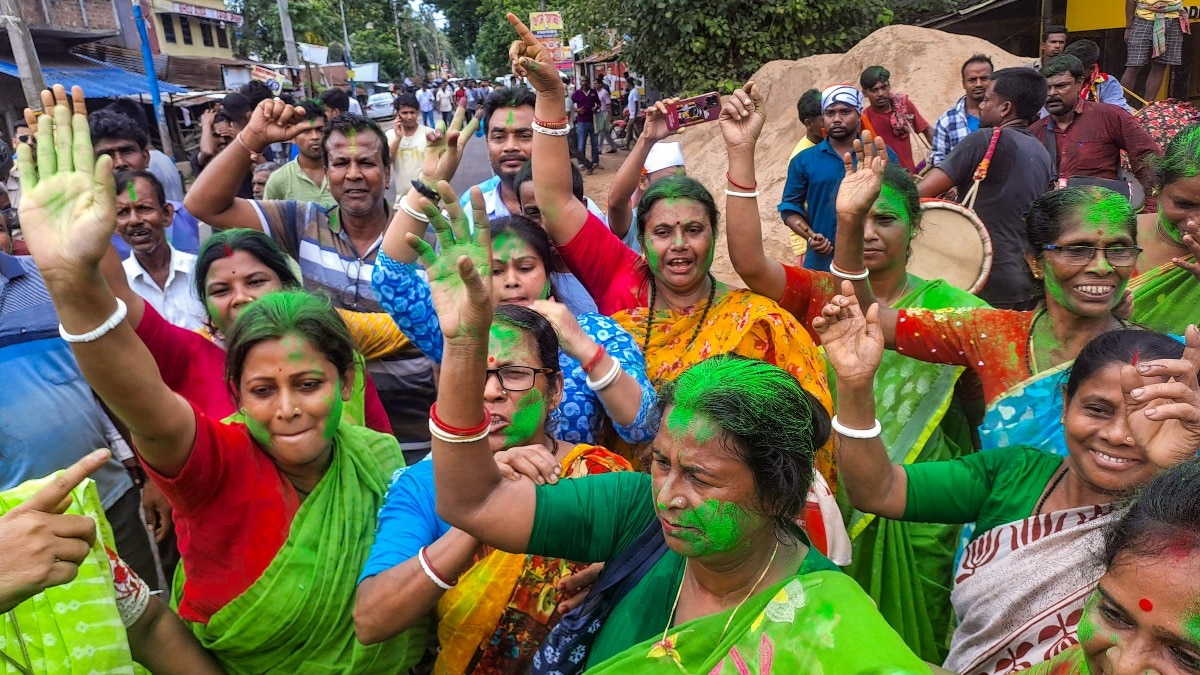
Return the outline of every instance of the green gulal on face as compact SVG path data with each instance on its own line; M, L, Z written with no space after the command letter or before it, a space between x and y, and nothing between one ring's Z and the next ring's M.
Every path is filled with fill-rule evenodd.
M135 203L137 200L137 195L135 185L136 180L130 180L127 185L127 192L131 203Z
M1109 236L1119 236L1126 233L1125 223L1129 220L1132 215L1130 204L1125 198L1114 194L1095 201L1088 202L1084 207L1081 216L1081 221L1085 226L1100 227L1106 230Z
M353 128L348 130L347 134L349 142L349 152L354 155L357 151L357 130Z
M328 415L324 423L324 427L322 435L325 440L331 440L335 435L340 425L342 419L344 408L344 401L342 397L342 380L340 376L336 381L334 388L326 402L327 402L329 409Z
M506 444L510 447L527 443L534 439L541 430L544 422L546 409L544 397L538 389L534 388L530 390L516 402L516 408L509 425L504 430Z
M1080 644L1086 644L1092 640L1095 634L1096 625L1093 619L1093 615L1100 599L1100 594L1094 591L1086 603L1078 625L1077 632Z
M215 326L222 330L224 329L220 324L220 313L215 303L210 299L205 299L205 306L207 314Z
M508 111L505 124L509 127L513 126L514 122L514 111L510 108Z
M245 424L252 437L257 441L259 445L265 448L269 448L272 446L270 433L264 425L249 415L243 415Z
M1168 219L1163 210L1159 210L1159 215L1158 224L1161 230L1175 243L1182 244L1183 240L1183 234L1181 229L1177 224L1173 223Z
M905 200L899 191L890 185L883 185L879 196L876 201L875 208L877 213L893 216L904 223L911 238L912 232L912 223L906 208Z
M667 420L667 430L677 439L682 439L691 434L699 444L705 444L715 437L719 429L710 417L702 412L698 412L691 408L677 405L673 408Z
M694 545L698 555L728 552L749 544L743 538L748 526L757 518L735 503L709 499L695 508L686 510L679 516L677 524L684 527L695 528L695 532L684 530L679 537Z

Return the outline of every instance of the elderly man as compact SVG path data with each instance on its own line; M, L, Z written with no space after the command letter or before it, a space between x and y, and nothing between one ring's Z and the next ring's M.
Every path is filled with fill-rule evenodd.
M833 258L833 244L837 223L835 207L836 196L845 172L842 154L852 151L854 140L860 136L863 101L859 91L850 85L836 85L823 90L821 102L826 138L815 146L799 153L790 161L782 201L778 208L784 223L789 229L807 241L808 249L804 259L804 268L828 271ZM898 162L896 153L888 148L889 161Z

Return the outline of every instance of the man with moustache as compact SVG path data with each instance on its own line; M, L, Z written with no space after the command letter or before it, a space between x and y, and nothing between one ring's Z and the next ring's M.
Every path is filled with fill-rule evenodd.
M996 308L1025 310L1036 305L1033 282L1024 259L1025 215L1033 201L1048 189L1051 168L1049 155L1045 147L1029 133L1029 126L1046 100L1047 83L1040 73L1024 67L1003 69L993 74L979 109L981 128L961 141L945 160L929 172L917 185L922 198L937 197L956 187L960 197L968 194L976 170L987 154L996 128L1001 128L986 179L980 183L974 210L987 228L993 244L993 262L990 275L979 296Z
M523 86L496 88L483 102L482 120L486 130L486 139L489 159L494 176L476 185L482 192L489 220L523 212L515 184L516 176L530 159L532 150L534 110L536 96L532 90ZM466 215L473 220L473 211L470 204L470 189L463 191L459 201Z
M835 208L836 196L845 172L842 156L853 149L853 143L860 133L863 105L862 96L856 88L848 85L836 85L823 90L821 100L826 138L815 146L799 153L790 160L782 201L778 208L785 225L807 241L808 249L804 259L804 268L827 271L833 259L833 245L837 221ZM890 162L898 162L896 155L889 147L888 156Z
M930 163L933 167L945 160L956 145L969 135L980 128L979 110L988 86L994 67L990 58L982 54L976 54L969 58L961 68L962 84L965 93L954 106L940 117L935 124Z
M327 122L323 108L311 101L305 101L299 105L305 110L308 127L292 140L299 150L297 157L270 175L264 189L263 198L267 200L288 200L300 202L316 202L329 209L337 204L329 190L322 140Z
M1143 186L1155 186L1156 176L1151 160L1162 155L1162 150L1148 133L1133 117L1117 106L1101 102L1082 100L1080 94L1085 82L1083 64L1074 55L1063 55L1049 62L1042 72L1048 81L1049 91L1045 105L1049 115L1031 126L1030 133L1049 148L1052 133L1056 157L1050 157L1057 167L1058 187L1064 187L1071 177L1082 176L1120 180L1120 153L1123 149L1128 155L1135 175ZM1153 195L1147 194L1146 209L1154 211Z

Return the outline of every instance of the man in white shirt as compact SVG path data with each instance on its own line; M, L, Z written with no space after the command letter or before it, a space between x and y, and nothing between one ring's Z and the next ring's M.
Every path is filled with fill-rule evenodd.
M434 115L435 94L430 88L428 84L424 84L415 94L417 100L419 104L419 109L423 126L432 128L436 126Z
M170 323L188 329L203 327L206 314L197 294L194 281L195 255L178 251L167 240L164 227L173 219L173 207L166 201L162 185L154 175L144 170L120 172L116 177L117 195L116 208L117 232L133 251L122 263L131 289L142 297Z
M436 93L435 97L437 105L437 110L447 127L450 125L453 116L455 104L455 94L448 84L443 82Z
M386 134L393 163L392 182L385 190L388 201L394 203L397 194L406 194L412 181L418 179L422 166L424 153L427 143L427 135L432 129L419 123L418 118L420 112L418 98L412 94L404 93L395 98L396 115L391 129L387 130Z

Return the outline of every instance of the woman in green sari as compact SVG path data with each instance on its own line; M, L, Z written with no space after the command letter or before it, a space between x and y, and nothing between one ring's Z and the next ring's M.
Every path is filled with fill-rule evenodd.
M878 615L858 585L812 548L794 520L802 511L817 449L829 438L829 421L821 405L784 370L761 361L718 355L688 369L659 393L664 415L652 452L651 474L614 473L543 485L502 479L484 439L465 435L489 416L479 405L487 374L487 337L492 318L491 287L483 280L491 258L485 230L473 235L459 228L443 237L443 250L458 259L457 269L431 270L430 284L446 346L435 425L433 457L439 512L447 521L502 551L538 553L589 562L624 558L624 550L640 540L658 541L657 557L646 555L642 573L626 579L627 590L619 598L597 591L612 604L606 620L598 617L575 635L538 654L533 672L559 672L628 673L787 673L930 672ZM518 75L556 77L549 56L523 24L508 15L524 41L513 46ZM725 104L730 112L744 113L751 97L741 90ZM431 247L410 234L406 240L432 263ZM615 574L630 567L609 562Z
M125 320L126 310L98 272L115 226L115 192L109 157L94 158L80 88L73 88L74 115L64 89L57 85L42 98L55 123L39 125L37 163L27 145L19 150L23 186L22 221L30 250L43 274L67 339L89 384L130 430L146 472L173 505L184 574L175 577L177 611L200 641L231 673L292 672L399 673L413 665L425 645L412 631L382 644L365 647L354 638L352 614L356 576L366 558L390 475L404 463L395 437L341 422L343 409L352 394L354 351L348 329L326 300L295 290L268 294L243 309L227 334L226 381L242 416L240 421L224 423L168 388L146 347ZM285 121L292 111L277 101L273 113Z
M889 623L922 658L940 663L945 658L953 614L949 599L960 526L893 521L859 511L845 504L853 560L845 570L863 586ZM868 158L862 154L846 165L847 177L838 198L838 210L864 212L864 260L872 289L891 307L931 309L987 307L982 300L939 279L924 280L908 272L907 265L912 240L919 232L921 217L920 197L910 174L897 165L882 165L883 153ZM875 398L882 410L883 436L895 463L903 464L951 459L973 452L972 431L956 386L966 368L920 361L889 350L876 377ZM727 199L729 218L727 238L731 261L749 288L776 301L794 314L819 344L811 322L837 291L836 276L781 263L764 254L759 213L746 199ZM738 168L746 173L734 177L754 183L752 163ZM828 368L831 384L837 375Z
M1134 322L1159 332L1182 335L1188 324L1200 321L1200 266L1197 262L1197 254L1200 250L1200 124L1192 124L1171 139L1156 166L1158 181L1158 212L1138 216L1138 237L1144 248L1137 262L1137 274L1128 284L1134 296Z

